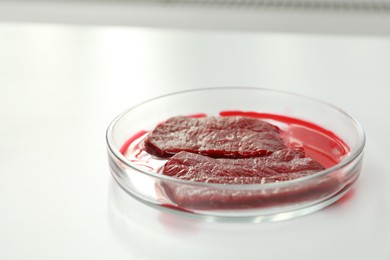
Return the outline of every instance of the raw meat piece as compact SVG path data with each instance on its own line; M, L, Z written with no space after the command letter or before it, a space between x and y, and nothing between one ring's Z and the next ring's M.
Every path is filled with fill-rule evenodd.
M181 179L209 183L232 184L245 184L266 183L282 181L286 181L310 175L314 173L325 169L323 166L310 157L306 157L303 148L296 148L292 149L285 149L277 151L268 156L251 158L237 159L216 159L197 154L185 152L180 152L169 159L165 165L162 174Z
M303 183L298 183L294 185L283 186L277 189L272 188L259 190L256 186L246 189L239 190L230 189L228 185L221 185L221 188L181 184L176 184L172 182L163 182L159 184L158 188L162 194L168 198L171 202L176 207L189 211L196 210L205 210L242 209L261 208L288 205L292 203L299 203L329 196L333 191L341 189L344 185L341 180L333 176L323 176L322 178ZM344 189L348 189L347 186L339 192L342 193Z
M310 175L326 169L310 157L306 157L302 147L277 151L268 156L255 158L235 159L217 159L186 152L181 152L170 158L164 167L163 174L180 179L201 182L224 184L260 184L291 180ZM293 203L298 203L315 198L328 196L330 191L343 184L334 176L324 176L302 183L298 182L293 185L282 186L277 189L270 187L259 190L257 186L250 186L246 189L232 189L227 185L216 186L211 187L163 181L160 185L161 191L178 207L189 210L198 209L242 209L258 207L269 207Z
M147 152L160 157L164 157L171 156L181 151L185 151L205 155L212 157L235 158L243 158L268 155L275 151L287 148L279 134L279 129L275 126L259 119L253 118L236 116L232 117L214 117L194 118L179 116L169 119L155 128L148 136L145 141L145 148Z

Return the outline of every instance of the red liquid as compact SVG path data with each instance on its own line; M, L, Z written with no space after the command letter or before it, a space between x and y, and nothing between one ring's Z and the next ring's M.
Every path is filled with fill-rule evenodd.
M134 135L124 143L124 145L120 148L119 152L120 151L124 156L127 151L130 145L136 141L138 139L143 136L147 133L149 132L143 130L139 132Z

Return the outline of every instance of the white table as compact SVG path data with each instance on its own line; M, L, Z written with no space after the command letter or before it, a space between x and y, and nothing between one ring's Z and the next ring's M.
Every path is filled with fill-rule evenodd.
M2 22L0 26L0 259L282 259L390 259L390 170L388 154L390 122L387 118L390 111L390 38L386 36L266 33L261 31L195 30L131 27L62 25ZM105 131L112 118L127 108L144 100L173 91L207 86L256 86L291 91L324 100L342 108L359 120L366 130L367 142L363 172L355 186L346 199L314 214L283 222L254 224L248 223L210 223L160 212L132 199L116 186L109 172L106 157Z

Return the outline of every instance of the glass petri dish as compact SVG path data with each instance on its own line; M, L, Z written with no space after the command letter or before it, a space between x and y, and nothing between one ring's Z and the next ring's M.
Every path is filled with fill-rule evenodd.
M243 221L258 222L284 220L314 212L333 203L346 194L358 178L361 172L365 139L365 134L360 124L352 117L342 110L328 103L293 93L260 88L226 87L191 90L174 93L152 99L131 108L116 117L109 126L106 133L109 167L116 182L131 196L148 205L163 210L201 218L212 221ZM326 169L312 175L287 181L258 184L225 184L205 183L178 179L163 175L126 154L126 149L137 140L141 142L145 135L158 124L173 116L184 115L209 116L234 114L260 117L278 126L288 135L290 144L304 145L305 151L313 157L322 158ZM161 168L165 161L155 158ZM316 129L315 134L307 134L311 128ZM332 140L329 136L335 137L336 141ZM338 157L336 161L330 159Z

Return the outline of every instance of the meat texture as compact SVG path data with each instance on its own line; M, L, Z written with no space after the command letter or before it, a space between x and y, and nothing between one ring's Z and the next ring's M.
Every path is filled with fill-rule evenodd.
M152 131L149 134L145 141L145 148L149 153L161 157L168 157L182 151L200 154L217 158L244 158L268 155L275 151L287 148L279 134L279 130L276 126L255 118L235 116L233 117L214 117L194 118L179 116L171 118L159 125Z
M251 158L235 159L231 159L221 158L217 159L197 154L186 152L181 152L170 158L164 167L162 174L181 179L209 183L232 184L258 184L290 180L310 175L317 172L325 169L322 165L310 157L306 157L303 148L295 148L293 149L285 149L277 151L268 156Z

